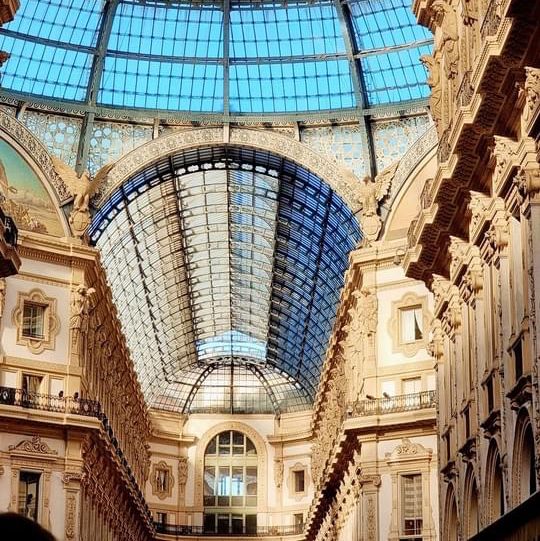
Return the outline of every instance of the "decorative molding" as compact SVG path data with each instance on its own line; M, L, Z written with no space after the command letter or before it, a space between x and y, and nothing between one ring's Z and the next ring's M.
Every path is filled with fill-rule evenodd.
M156 495L161 500L168 498L172 496L172 489L174 485L173 469L171 465L167 464L165 461L161 461L153 464L150 477L150 482L152 489L152 494Z
M407 357L411 357L415 355L422 349L427 347L428 343L428 329L433 315L428 311L428 301L427 296L421 296L414 293L406 293L397 301L392 302L392 316L388 323L388 327L392 341L392 349L393 353L401 353ZM402 331L401 326L401 310L418 306L422 309L422 338L413 342L401 342Z
M17 297L17 303L12 313L12 322L15 326L17 330L17 344L27 347L33 354L37 354L41 353L45 350L54 350L56 346L56 337L60 330L60 320L57 315L57 302L55 298L47 297L42 290L35 288L28 292L23 292L19 291ZM44 324L43 337L29 337L23 335L23 315L25 302L29 302L41 305L45 308L44 315Z
M195 476L194 509L202 511L204 507L203 496L203 482L205 450L212 439L217 435L222 432L231 430L243 433L252 441L255 446L257 454L258 479L257 488L257 506L258 512L263 512L267 506L267 477L269 473L267 466L267 457L265 441L255 429L244 423L236 421L225 421L214 426L204 433L197 443L194 476Z
M10 445L9 450L11 453L18 452L41 455L58 455L58 451L51 449L47 442L42 441L40 435L35 435L30 439L23 440L16 445Z
M308 492L308 488L310 481L308 470L308 465L297 462L293 466L289 468L289 473L287 477L287 486L289 491L289 495L297 501L301 500L306 496ZM295 472L301 472L304 471L304 490L296 493L295 486Z
M162 157L173 155L189 149L212 146L242 146L269 151L297 163L319 177L340 195L354 213L359 209L358 194L359 196L360 181L352 172L344 170L335 160L331 160L318 154L308 146L279 133L245 128L231 128L229 142L224 144L222 127L177 131L145 143L117 161L104 178L94 199L95 206L99 208L111 195L117 189L138 172L144 169Z

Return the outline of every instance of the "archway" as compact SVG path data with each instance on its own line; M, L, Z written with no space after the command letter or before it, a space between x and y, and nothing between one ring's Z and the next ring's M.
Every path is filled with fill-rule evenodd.
M514 442L513 465L513 486L514 504L517 505L526 499L537 490L535 459L535 451L534 438L529 415L526 409L522 409L519 414L516 422L516 426Z
M467 469L465 482L464 499L465 504L464 507L465 512L464 515L464 525L466 532L466 537L469 538L478 533L480 526L479 498L477 485L473 467L470 463Z
M497 443L493 437L488 450L486 466L486 510L489 516L488 519L491 522L503 515L506 507L505 500L505 492L502 463Z

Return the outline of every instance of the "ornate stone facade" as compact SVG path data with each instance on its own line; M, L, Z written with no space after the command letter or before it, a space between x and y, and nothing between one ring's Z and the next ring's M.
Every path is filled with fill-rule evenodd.
M441 535L446 540L467 539L481 532L475 539L486 539L494 533L482 533L491 523L502 538L515 538L502 533L500 517L516 506L527 509L527 501L540 483L540 417L538 387L538 300L540 296L540 266L538 262L540 215L538 195L540 186L539 139L538 47L540 3L503 0L486 2L427 0L413 3L418 19L435 33L434 55L427 62L433 70L436 63L440 73L431 77L432 109L439 130L438 166L430 191L430 203L421 213L404 263L409 276L423 279L435 295L435 319L432 325L431 350L437 362L439 396L438 411ZM535 520L530 511L521 511L520 523ZM532 530L521 539L534 539ZM517 524L506 526L509 533Z

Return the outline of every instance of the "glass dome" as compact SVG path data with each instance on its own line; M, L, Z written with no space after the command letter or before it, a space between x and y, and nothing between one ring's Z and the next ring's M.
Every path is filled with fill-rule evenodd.
M166 112L226 116L291 114L372 109L381 106L425 98L428 91L425 72L419 61L421 55L430 52L432 40L429 32L415 23L408 0L290 0L286 2L235 0L212 1L74 0L25 0L14 21L0 29L0 50L9 51L11 56L2 69L2 92L8 96L53 102L60 101L80 104L81 110L96 111L103 109L158 110Z

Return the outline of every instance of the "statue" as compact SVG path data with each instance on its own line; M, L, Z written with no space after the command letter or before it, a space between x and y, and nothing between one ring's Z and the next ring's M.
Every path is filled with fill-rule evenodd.
M69 222L76 237L83 238L87 228L91 221L90 212L90 199L100 186L102 181L112 167L112 164L103 167L96 175L92 182L89 172L85 170L80 176L70 167L61 160L54 157L52 159L57 172L62 178L69 189L74 194L73 207L69 217Z
M431 7L436 18L441 17L439 26L442 28L442 38L440 48L444 55L446 74L448 79L453 79L457 77L458 73L459 50L458 43L458 23L456 9L445 0L435 0Z
M421 55L420 60L429 72L429 75L427 79L427 84L431 90L430 103L431 116L439 132L440 124L442 117L442 108L441 104L442 98L442 90L440 78L440 62L437 54L436 56L426 55Z
M71 304L70 328L73 333L72 343L74 352L80 353L81 337L85 336L87 332L91 298L96 291L92 288L88 288L83 285L79 285L74 292Z
M364 177L361 185L358 190L358 200L360 207L360 221L365 241L369 245L376 240L382 227L382 222L378 214L378 208L381 201L388 195L390 188L398 163L396 163L387 168L377 175L374 181L368 176Z

